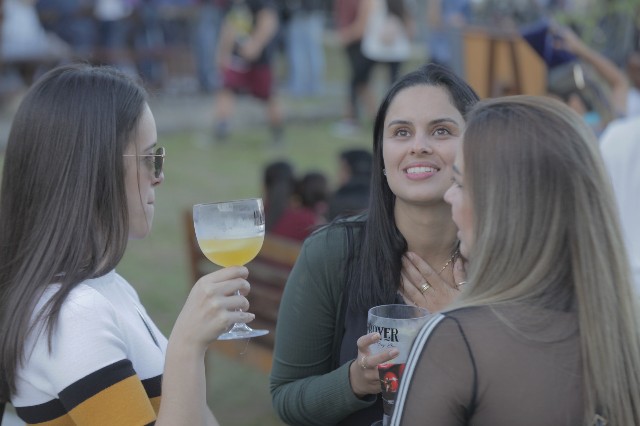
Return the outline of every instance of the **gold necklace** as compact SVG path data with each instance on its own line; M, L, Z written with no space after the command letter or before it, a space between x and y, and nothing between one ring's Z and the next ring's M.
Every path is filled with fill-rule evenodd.
M442 268L437 274L438 275L440 275L451 263L457 256L459 252L459 248L458 250L457 248L451 257L445 264Z

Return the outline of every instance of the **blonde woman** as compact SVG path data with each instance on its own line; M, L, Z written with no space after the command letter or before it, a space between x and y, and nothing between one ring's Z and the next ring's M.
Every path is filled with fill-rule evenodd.
M556 100L526 96L482 101L469 114L466 133L454 161L454 183L445 195L459 232L461 254L469 260L467 289L448 311L435 317L420 333L410 355L393 418L392 425L582 425L640 425L640 342L637 313L632 301L630 273L611 190L592 132L576 113Z

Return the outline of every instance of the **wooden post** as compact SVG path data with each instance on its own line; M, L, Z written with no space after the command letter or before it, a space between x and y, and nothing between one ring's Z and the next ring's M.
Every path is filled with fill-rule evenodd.
M546 67L544 63L523 39L516 33L477 27L469 27L464 32L465 78L481 98L518 94L544 95L546 91Z

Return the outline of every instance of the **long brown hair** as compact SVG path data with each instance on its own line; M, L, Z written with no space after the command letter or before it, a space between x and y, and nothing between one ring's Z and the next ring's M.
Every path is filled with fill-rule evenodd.
M469 287L455 306L490 305L518 302L554 309L577 311L582 355L585 392L585 422L592 420L596 412L602 414L611 425L640 424L640 351L639 320L632 292L630 269L619 226L616 205L594 135L580 117L559 101L527 95L481 101L469 115L463 145L463 185L469 190L474 212L474 240L469 271Z
M24 358L24 341L37 324L44 324L50 342L62 304L73 288L85 279L98 277L112 270L123 256L128 239L128 218L124 178L123 154L132 137L146 102L146 94L139 85L115 69L82 65L67 65L53 70L46 74L28 91L14 118L6 151L0 200L0 399L7 400L15 390L16 371ZM36 304L46 288L53 283L61 284L55 294L40 312L34 313Z
M373 139L371 189L367 219L360 241L351 241L348 245L347 277L350 308L356 311L366 311L372 306L389 303L394 300L400 285L401 265L402 256L407 250L407 242L396 226L394 215L395 196L384 178L383 140L384 122L391 103L400 92L418 86L426 86L439 87L448 93L452 103L463 117L478 100L478 96L467 83L450 70L437 64L429 63L405 75L388 90L378 110L374 124ZM345 222L343 226L350 227L353 222ZM351 231L347 229L348 238L352 240ZM424 103L432 101L425 98Z

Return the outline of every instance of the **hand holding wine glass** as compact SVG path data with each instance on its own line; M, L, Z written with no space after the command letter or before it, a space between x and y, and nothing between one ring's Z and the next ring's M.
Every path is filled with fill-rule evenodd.
M194 347L204 352L211 343L228 330L237 322L248 322L254 319L254 314L243 311L249 309L249 303L245 296L249 293L250 286L247 281L248 271L245 267L240 266L221 269L203 276L195 283L178 317L172 332L172 340L180 335L181 342L178 347Z
M265 230L263 202L260 198L249 199L207 204L196 204L193 209L194 226L198 243L205 256L214 263L222 267L241 266L252 260L258 253L263 244ZM241 339L260 336L267 334L269 330L253 330L243 323L239 322L234 325L230 331L219 336L219 340Z

